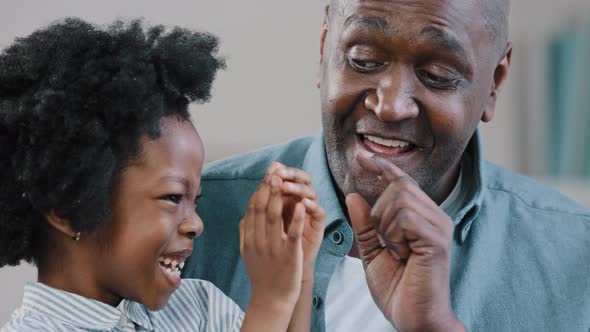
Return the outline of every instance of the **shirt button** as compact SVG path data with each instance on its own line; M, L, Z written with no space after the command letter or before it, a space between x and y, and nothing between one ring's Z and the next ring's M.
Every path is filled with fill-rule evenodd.
M322 301L320 297L317 296L313 296L312 301L312 307L315 309L319 309L321 306Z
M333 231L335 232L331 233L331 240L334 244L338 245L342 243L343 241L343 234L339 231Z

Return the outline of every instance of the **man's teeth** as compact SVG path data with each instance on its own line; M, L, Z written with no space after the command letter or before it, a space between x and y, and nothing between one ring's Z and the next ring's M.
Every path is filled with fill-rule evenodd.
M409 146L411 144L408 142L398 140L388 139L387 139L375 136L368 135L364 135L365 138L370 141L384 146L393 147L399 147L404 148Z

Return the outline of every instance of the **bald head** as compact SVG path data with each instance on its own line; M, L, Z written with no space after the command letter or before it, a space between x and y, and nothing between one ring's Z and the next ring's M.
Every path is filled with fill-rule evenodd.
M504 52L504 49L508 41L508 27L509 25L508 20L510 9L510 0L477 0L482 9L482 16L483 16L486 28L490 34L492 40L496 45L498 52Z
M478 6L480 7L486 30L489 32L491 39L495 45L498 52L503 53L508 41L508 20L510 9L510 0L472 0L476 1ZM345 9L353 0L330 0L329 10L328 15L344 15Z

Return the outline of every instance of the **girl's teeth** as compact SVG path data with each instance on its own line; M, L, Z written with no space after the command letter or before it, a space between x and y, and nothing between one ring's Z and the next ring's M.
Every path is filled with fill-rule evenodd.
M181 271L176 269L170 268L164 268L165 272L175 277L180 277L181 273Z
M185 266L185 262L179 262L175 260L161 256L161 257L158 258L158 261L169 267L165 267L166 270L172 273L176 273L178 270L178 275L180 275L180 270Z

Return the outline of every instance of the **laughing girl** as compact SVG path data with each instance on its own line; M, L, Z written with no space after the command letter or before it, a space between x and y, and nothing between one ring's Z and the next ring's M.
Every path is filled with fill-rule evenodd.
M180 272L204 226L196 212L204 154L202 142L189 117L189 103L208 101L214 75L225 63L217 56L218 40L210 34L175 28L170 31L160 26L146 29L140 21L118 22L103 30L77 19L66 19L16 41L0 54L0 266L16 265L25 260L38 267L38 281L26 285L22 304L1 331L265 331L308 330L311 290L301 284L309 276L322 238L324 213L317 204L308 176L301 171L273 163L266 178L252 197L241 225L241 249L253 288L250 305L245 315L235 303L209 282L201 280L180 280ZM285 190L287 181L299 189Z

